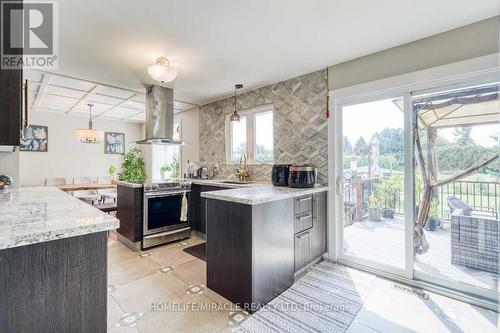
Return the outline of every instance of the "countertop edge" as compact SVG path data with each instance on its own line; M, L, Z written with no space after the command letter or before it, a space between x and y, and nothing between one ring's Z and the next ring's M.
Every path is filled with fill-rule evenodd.
M13 248L59 240L79 236L118 229L120 224L118 219L111 216L109 221L105 221L98 225L86 225L82 226L65 228L43 232L28 234L30 235L22 235L15 238L8 242L4 242L0 241L0 250L4 250Z
M124 181L116 181L117 186L118 185L127 187L132 188L142 188L143 186L143 184L141 183L136 183Z
M208 199L227 201L232 202L251 205L256 205L291 198L317 193L329 191L329 186L322 186L320 187L310 188L298 190L294 192L287 193L283 193L275 194L271 196L258 199L249 199L241 198L223 194L219 193L222 191L201 192L201 196ZM243 190L245 188L237 188Z

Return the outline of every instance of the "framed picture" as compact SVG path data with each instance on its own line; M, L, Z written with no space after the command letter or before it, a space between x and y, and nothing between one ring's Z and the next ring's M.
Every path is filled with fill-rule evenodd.
M21 132L20 147L20 151L44 152L48 151L48 126L32 125L27 126L29 127L24 128Z
M123 133L109 132L105 132L104 139L104 149L106 154L125 154L125 134Z

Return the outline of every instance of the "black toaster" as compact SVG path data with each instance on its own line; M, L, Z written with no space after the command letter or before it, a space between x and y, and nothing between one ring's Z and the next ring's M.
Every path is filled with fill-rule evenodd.
M288 186L288 184L290 164L277 164L272 166L272 184L275 186Z

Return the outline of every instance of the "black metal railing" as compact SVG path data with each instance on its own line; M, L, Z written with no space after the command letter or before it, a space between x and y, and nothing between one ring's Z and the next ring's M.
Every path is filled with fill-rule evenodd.
M500 182L471 181L457 181L437 188L437 194L439 217L448 220L449 218L449 211L447 199L450 195L456 197L464 201L474 209L491 212L498 214L500 207ZM346 183L344 189L344 202L349 213L345 218L344 224L349 225L366 217L368 206L368 198L376 189L381 180L376 178L369 179L358 179ZM404 191L395 194L394 207L396 214L404 214ZM415 199L418 204L420 200L422 193L418 190L415 194ZM381 206L388 206L388 202L384 202ZM357 190L361 190L361 194L357 196ZM356 206L356 201L360 202Z

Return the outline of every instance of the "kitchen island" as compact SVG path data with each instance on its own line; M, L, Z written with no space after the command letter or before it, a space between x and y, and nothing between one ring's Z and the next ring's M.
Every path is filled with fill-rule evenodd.
M106 332L107 309L107 231L118 228L120 221L54 187L31 187L0 192L0 332Z
M319 186L305 189L296 189L285 187L277 187L265 184L253 184L243 187L200 193L206 202L207 272L207 286L234 303L252 311L269 302L293 284L295 276L321 257L326 251L326 227L327 223L326 196L328 188Z

